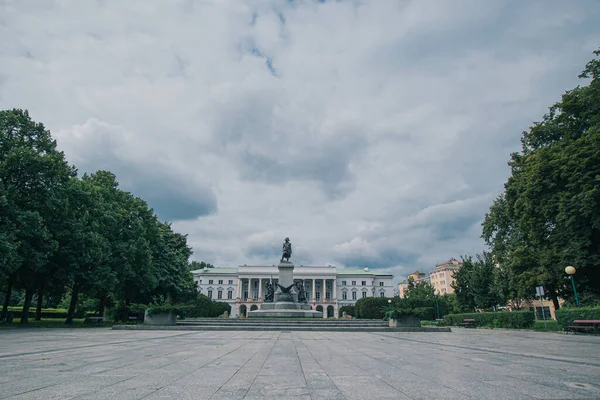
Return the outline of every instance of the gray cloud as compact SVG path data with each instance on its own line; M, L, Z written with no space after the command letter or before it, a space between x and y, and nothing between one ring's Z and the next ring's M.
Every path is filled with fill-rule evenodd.
M0 108L28 108L34 118L50 127L70 161L84 171L107 168L115 172L123 187L148 200L163 218L174 219L174 228L189 235L195 258L221 265L277 263L282 238L291 236L296 264L330 264L384 268L400 278L416 269L431 270L437 262L482 250L480 220L507 178L509 153L518 149L520 133L543 115L560 94L580 83L576 77L598 44L600 11L596 1L562 2L398 1L212 1L138 5L127 2L13 2L0 16Z

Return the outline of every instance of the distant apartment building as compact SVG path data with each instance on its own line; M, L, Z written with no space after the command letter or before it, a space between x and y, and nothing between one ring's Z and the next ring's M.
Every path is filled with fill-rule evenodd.
M455 291L451 285L455 282L454 274L463 264L456 259L451 257L451 259L443 263L436 265L436 269L429 273L430 283L434 287L436 295L452 294Z
M453 276L456 271L461 267L462 263L452 257L450 260L436 265L435 270L429 272L429 276L425 273L418 271L416 271L408 275L407 280L399 283L398 286L399 297L404 298L408 287L408 283L411 277L415 284L422 281L429 281L432 286L434 287L436 295L441 295L454 293L454 290L451 285L455 280Z

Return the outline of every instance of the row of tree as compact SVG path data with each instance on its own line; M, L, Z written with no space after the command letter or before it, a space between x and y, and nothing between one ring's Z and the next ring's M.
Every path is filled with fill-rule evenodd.
M189 258L192 253L185 236L173 231L169 223L160 221L145 201L119 188L114 174L105 170L77 177L77 170L67 162L63 153L57 150L56 142L42 124L32 121L27 111L13 109L0 112L0 291L5 293L1 318L5 318L12 292L24 292L22 322L27 324L32 300L36 298L38 319L45 298L60 298L70 294L67 323L72 322L80 296L97 299L97 310L102 316L110 303L119 302L126 304L148 304L157 296L167 297L176 302L186 301L196 296L196 288L191 276Z
M484 308L511 302L519 309L519 300L534 297L536 285L543 285L547 295L558 310L560 297L571 301L574 293L564 271L565 267L571 265L576 267L576 281L583 295L582 299L589 304L597 303L600 296L600 60L595 58L588 62L580 78L589 80L588 84L566 92L558 102L552 106L542 120L523 133L521 151L511 154L509 165L512 170L501 195L496 198L484 219L482 236L491 251L477 256L475 260L470 257L463 258L463 267L456 276L455 288L458 301L462 309ZM600 56L600 49L593 54Z

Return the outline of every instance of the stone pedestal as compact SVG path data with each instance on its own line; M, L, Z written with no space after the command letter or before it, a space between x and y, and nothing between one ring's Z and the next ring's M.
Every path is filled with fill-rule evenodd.
M278 278L278 282L281 286L286 287L290 286L294 283L293 276L294 265L290 262L281 262L278 266L279 273Z

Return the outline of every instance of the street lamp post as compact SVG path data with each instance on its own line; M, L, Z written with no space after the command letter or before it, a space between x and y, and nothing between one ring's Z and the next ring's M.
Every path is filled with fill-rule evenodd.
M572 266L568 266L565 268L565 272L569 275L569 278L571 281L577 306L577 307L581 307L578 297L573 275L575 274L576 270L576 268Z
M440 314L439 308L438 295L436 295L434 294L436 302L437 318L438 320L441 319Z

